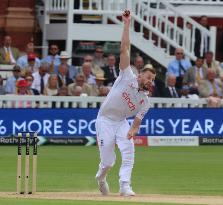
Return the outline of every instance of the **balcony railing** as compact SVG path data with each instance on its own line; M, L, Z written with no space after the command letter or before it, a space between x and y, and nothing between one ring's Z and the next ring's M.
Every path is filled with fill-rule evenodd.
M51 15L64 13L67 24L69 29L74 22L73 17L75 15L96 15L101 16L101 24L107 24L107 19L111 19L116 24L121 24L120 18L117 18L126 7L132 11L132 21L137 22L139 25L140 31L136 31L142 34L142 40L144 40L144 29L147 29L149 34L145 40L152 40L157 48L161 48L168 56L171 55L172 48L183 47L185 53L191 60L195 60L196 58L194 54L195 30L199 30L207 36L209 37L209 49L214 52L216 47L216 29L212 28L208 30L188 16L185 15L168 2L175 3L179 2L184 3L189 2L189 1L171 0L120 0L80 0L78 5L74 4L76 2L72 0L45 0L45 14L49 16L45 19L50 19L50 13ZM220 3L223 5L223 1L191 1L190 2L198 3L213 2L213 4ZM190 29L188 29L188 25L190 25ZM199 49L203 52L203 48ZM131 31L134 31L133 26ZM154 41L155 37L156 41Z

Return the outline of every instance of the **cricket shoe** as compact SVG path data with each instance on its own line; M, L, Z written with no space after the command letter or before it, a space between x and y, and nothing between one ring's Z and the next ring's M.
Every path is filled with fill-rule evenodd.
M119 192L121 196L135 196L135 192L132 190L131 186L127 185L123 186L122 185Z
M97 177L96 177L98 184L99 189L102 195L108 195L109 193L109 186L106 180L106 178L103 180L98 180Z

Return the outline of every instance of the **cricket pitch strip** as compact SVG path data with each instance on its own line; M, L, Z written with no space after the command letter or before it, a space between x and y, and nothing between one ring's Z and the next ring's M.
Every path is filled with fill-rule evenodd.
M223 196L208 196L186 195L172 195L150 194L137 194L136 196L132 197L124 197L120 196L117 194L112 193L107 196L102 196L100 193L96 192L38 192L35 194L27 195L21 194L19 195L15 193L11 192L0 192L0 198L20 198L43 199L50 199L72 200L105 201L136 202L166 203L187 204L211 205L223 205Z

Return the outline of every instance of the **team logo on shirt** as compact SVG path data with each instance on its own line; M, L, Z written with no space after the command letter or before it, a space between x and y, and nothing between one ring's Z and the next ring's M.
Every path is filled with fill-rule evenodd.
M131 100L128 93L127 92L123 92L122 95L123 99L127 102L128 106L130 109L132 111L136 109L136 107Z
M144 102L143 98L140 102L140 104L143 104Z

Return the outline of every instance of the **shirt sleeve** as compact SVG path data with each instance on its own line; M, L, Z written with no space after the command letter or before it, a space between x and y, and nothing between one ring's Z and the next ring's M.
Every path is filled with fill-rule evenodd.
M16 63L20 68L23 68L22 56L20 57L19 57Z
M144 103L143 103L141 108L137 114L136 113L136 117L142 120L143 119L145 115L148 111L151 105L150 104L148 96L147 95L144 99Z
M172 75L176 73L174 73L173 62L170 62L168 65L167 69L167 73L171 75L172 73Z
M6 85L5 89L7 93L12 93L13 92L12 87L10 81L10 79L7 79L6 84Z
M120 69L119 77L120 76L121 76L123 80L130 80L134 78L135 76L135 75L132 70L131 66L126 67L128 68L122 70Z

